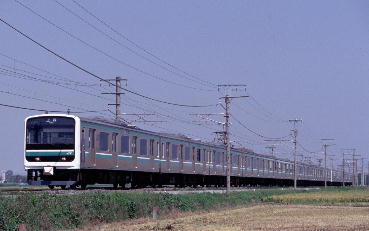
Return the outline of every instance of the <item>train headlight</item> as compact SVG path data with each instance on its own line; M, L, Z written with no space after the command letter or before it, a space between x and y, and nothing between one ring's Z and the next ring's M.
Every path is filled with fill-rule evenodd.
M40 157L35 157L35 161L40 161Z
M66 161L66 157L61 157L62 162L63 161Z

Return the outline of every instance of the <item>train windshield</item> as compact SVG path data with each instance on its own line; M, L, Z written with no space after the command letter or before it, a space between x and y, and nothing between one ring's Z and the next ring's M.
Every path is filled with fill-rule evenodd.
M74 149L75 135L75 122L73 118L61 117L53 117L44 117L32 118L27 121L26 128L26 149L38 149L42 150L49 149Z

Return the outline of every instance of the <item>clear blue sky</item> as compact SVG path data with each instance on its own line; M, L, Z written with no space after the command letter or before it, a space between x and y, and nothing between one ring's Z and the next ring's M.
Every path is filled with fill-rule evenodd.
M142 1L79 1L89 10L125 36L162 59L205 81L217 84L228 83L247 84L247 93L255 98L261 105L256 104L252 99L238 99L233 101L232 114L251 129L265 136L277 137L289 134L291 126L285 120L298 117L303 119L303 124L299 126L299 140L304 147L312 151L321 151L321 138L336 138L335 145L330 148L330 154L340 155L340 148L356 148L363 157L368 157L369 79L369 1L152 1ZM47 46L91 71L105 78L113 78L118 75L129 79L128 88L154 98L185 104L216 104L220 95L215 88L210 88L167 71L130 52L125 46L147 58L158 61L99 23L70 0L60 2L90 23L118 41L120 45L98 32L53 1L19 1L63 29L114 58L108 58L46 22L13 0L1 0L0 5L0 17ZM13 71L56 82L60 85L97 95L104 91L114 90L51 55L0 23L0 52L58 75L84 84L76 84L70 81L50 79L50 75L0 55L0 103L53 110L107 110L107 103L113 103L112 96L102 96L111 101L61 87L31 80L23 75L14 75ZM153 102L128 94L123 97L123 111L127 113L157 113L148 120L165 120L165 123L146 124L136 123L141 127L156 131L183 133L195 138L210 140L214 137L213 132L222 128L210 123L199 125L192 124L199 119L188 114L193 113L221 112L222 108L191 109L175 107ZM12 169L23 172L23 122L25 117L36 113L0 107L1 120L0 159L0 169ZM270 143L246 130L233 121L232 126L233 139L258 152L270 152L264 148ZM292 143L285 143L277 146L277 154L282 157L290 157ZM323 155L308 154L300 148L300 152L315 161ZM121 63L128 63L150 74L143 74ZM183 85L215 91L194 90L179 85ZM108 111L86 116L104 115L111 117ZM126 116L126 120L136 120L133 116ZM152 76L165 80L155 80ZM170 66L161 64L173 71Z

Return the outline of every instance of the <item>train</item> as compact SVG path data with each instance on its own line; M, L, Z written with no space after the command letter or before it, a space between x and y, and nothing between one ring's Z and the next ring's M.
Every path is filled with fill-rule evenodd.
M224 187L226 183L226 148L224 144L200 141L180 134L171 134L150 131L126 124L99 118L86 118L69 114L41 114L25 118L24 151L24 162L28 183L32 185L46 185L52 189L56 187L76 189L85 189L88 185L101 184L109 184L116 188L129 188L158 187L169 185L180 187L188 186L193 187L205 186ZM293 186L294 172L294 165L292 161L268 155L256 153L248 149L231 147L231 186L263 185L268 186L276 185L285 186ZM296 166L299 186L324 185L324 173L326 172L329 185L351 184L351 175L332 169L326 170L322 167L312 164L298 162Z

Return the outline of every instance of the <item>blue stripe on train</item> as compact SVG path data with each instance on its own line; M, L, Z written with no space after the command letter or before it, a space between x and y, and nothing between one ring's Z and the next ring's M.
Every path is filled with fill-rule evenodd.
M33 152L27 151L25 155L28 157L39 156L73 156L75 155L73 151L63 151L47 152L35 151Z

